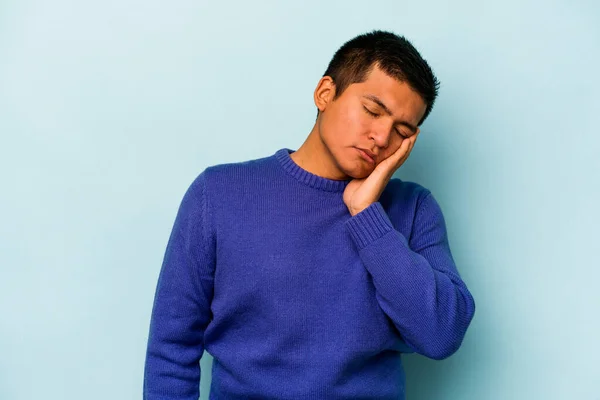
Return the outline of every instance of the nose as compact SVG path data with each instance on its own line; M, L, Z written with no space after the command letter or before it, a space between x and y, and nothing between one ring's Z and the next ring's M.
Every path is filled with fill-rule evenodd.
M375 145L380 148L387 148L389 144L390 136L390 129L381 125L374 128L369 135L369 139L375 141Z

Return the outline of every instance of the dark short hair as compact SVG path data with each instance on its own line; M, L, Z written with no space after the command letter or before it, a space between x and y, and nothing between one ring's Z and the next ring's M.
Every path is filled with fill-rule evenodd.
M335 84L336 90L334 100L341 96L344 91L350 84L363 82L375 64L387 74L401 82L405 82L422 97L426 105L426 110L418 125L422 124L433 108L440 84L429 65L421 56L414 46L404 37L388 31L375 30L359 35L343 44L335 53L323 76L330 76Z

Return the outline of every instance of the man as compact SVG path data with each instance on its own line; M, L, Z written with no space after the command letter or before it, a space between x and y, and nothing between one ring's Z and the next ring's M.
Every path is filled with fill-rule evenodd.
M155 294L145 366L144 399L197 399L199 395L200 359L205 349L214 357L210 399L404 399L405 377L400 354L415 352L434 359L444 359L457 351L474 314L475 304L452 259L443 214L431 192L419 184L390 178L411 153L423 122L432 109L439 85L428 64L407 40L390 32L374 31L349 40L336 53L313 93L318 115L312 131L297 152L284 147L268 157L236 163L214 165L201 172L185 193L168 243Z

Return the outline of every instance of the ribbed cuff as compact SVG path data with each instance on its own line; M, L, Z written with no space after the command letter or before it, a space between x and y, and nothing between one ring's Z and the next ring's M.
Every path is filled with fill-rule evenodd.
M345 224L349 231L359 250L393 230L394 228L388 216L380 202L376 201L367 207L347 220Z

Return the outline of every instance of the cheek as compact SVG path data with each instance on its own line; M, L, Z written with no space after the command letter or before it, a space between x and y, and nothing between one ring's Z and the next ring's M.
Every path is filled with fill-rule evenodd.
M405 140L395 133L394 132L394 136L390 139L389 147L385 150L385 155L384 159L390 156L396 152L401 146L403 140Z
M330 128L330 135L329 139L338 143L348 145L364 144L364 140L358 140L369 131L369 121L360 114L360 110L357 111L353 109L339 109L331 121Z
M367 127L367 120L364 116L360 114L360 110L357 110L355 106L354 108L346 109L341 113L340 112L341 122L343 128L354 133L363 132Z
M351 111L344 107L340 104L336 104L330 111L326 120L327 130L330 131L331 135L339 139L341 133L349 130L353 126L356 117Z

